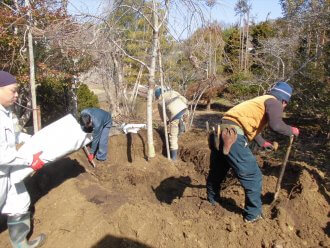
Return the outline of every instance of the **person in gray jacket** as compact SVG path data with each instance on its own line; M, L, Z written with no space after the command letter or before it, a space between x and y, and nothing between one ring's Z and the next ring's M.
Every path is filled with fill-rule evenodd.
M107 158L108 149L109 135L110 129L112 125L112 118L110 113L98 108L86 108L81 111L80 118L80 124L85 132L92 133L93 140L91 146L90 153L87 158L91 161L95 158L100 161L105 161Z

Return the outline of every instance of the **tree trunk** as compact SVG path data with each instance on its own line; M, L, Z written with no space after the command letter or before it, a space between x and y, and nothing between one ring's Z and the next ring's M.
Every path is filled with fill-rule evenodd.
M130 104L130 108L132 113L132 115L135 109L135 104L138 93L138 90L139 86L143 71L144 67L143 65L140 65L140 67L136 80L133 90L131 94L130 101L129 99Z
M77 90L78 78L75 74L72 78L72 83L70 88L69 95L71 99L70 100L70 111L77 119L78 115L78 107Z
M239 54L239 70L241 70L242 58L242 42L243 44L242 39L242 29L241 24L242 26L241 22L242 24L242 18L240 15L239 28L239 39L240 43Z
M119 99L119 104L121 103L125 108L125 114L128 114L129 112L128 101L126 93L126 90L124 86L123 78L124 78L123 74L123 70L121 61L119 61L117 56L113 54L112 53L112 57L114 64L114 68L115 82L117 99ZM116 107L119 109L119 106Z
M207 78L208 78L210 74L211 76L212 70L212 42L211 44L212 36L212 31L211 24L208 25L210 25L209 28L209 49L208 54L209 52L208 56L209 56L208 60L209 60L208 62L208 66L207 70L208 68ZM210 19L211 21L211 18Z
M147 109L147 133L148 153L148 157L149 159L155 157L155 151L153 139L153 127L152 122L153 124L152 113L152 107L153 97L155 82L156 56L157 58L158 36L158 16L156 12L157 10L155 1L153 1L153 9L152 18L153 32L152 43L151 56L151 60L149 70L149 78L148 82L149 90L148 88Z
M32 102L33 116L33 124L34 132L35 134L38 130L38 126L37 107L36 95L35 76L35 67L34 58L33 43L33 39L31 30L31 26L30 26L32 22L31 7L29 1L30 0L25 0L25 4L28 8L28 15L29 19L28 26L28 43L29 57L30 77L30 85Z
M166 99L162 98L162 111L164 128L164 132L165 140L167 155L168 160L170 160L170 153L168 136L167 125L166 111L165 100ZM160 43L159 43L158 44L158 53L159 65L160 79L162 91L162 96L164 93L164 81L162 65L162 57L160 47ZM158 43L159 41L158 39Z
M103 85L104 90L106 94L106 98L109 104L109 108L106 110L110 111L111 110L114 117L118 115L120 113L119 104L119 100L117 94L116 84L115 80L114 64L113 60L112 55L104 55L103 57L103 61L105 61L102 65L101 63L101 68L95 69L96 70L95 74L99 74L101 77L101 81Z
M211 110L211 99L207 100L207 103L206 110L209 110L207 111Z
M249 50L249 11L247 12L246 27L246 33L245 48L245 52L244 67L244 71L246 72L248 68L249 51L248 48Z
M18 102L17 107L21 107L19 111L19 115L20 114L18 117L19 119L19 123L23 128L27 124L31 117L31 107L32 103L30 97L26 97L28 98L25 106L23 106L21 99L18 99Z

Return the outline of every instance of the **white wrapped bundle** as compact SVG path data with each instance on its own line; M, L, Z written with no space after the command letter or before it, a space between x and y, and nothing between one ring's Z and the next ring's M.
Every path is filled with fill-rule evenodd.
M20 157L27 158L36 153L42 151L40 158L43 161L47 164L78 150L85 145L91 142L91 135L83 132L77 120L70 114L69 114L45 127L32 136L28 141L24 143L18 151ZM14 166L11 171L11 179L12 183L16 183L22 180L34 171L32 168L24 166Z

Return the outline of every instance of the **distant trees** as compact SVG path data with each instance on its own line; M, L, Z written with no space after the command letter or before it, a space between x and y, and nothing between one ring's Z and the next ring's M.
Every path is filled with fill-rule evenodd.
M294 109L299 109L298 113L311 116L316 116L328 122L330 121L329 78L328 68L330 46L329 48L329 39L327 34L329 31L329 23L330 1L307 0L295 1L281 0L284 17L283 22L283 38L290 38L294 34L296 37L297 43L294 52L294 56L287 58L287 63L289 67L286 76L295 87L296 95Z
M183 65L184 61L188 60L190 64L190 67L183 69L185 74L191 73L191 77L187 80L180 80L183 91L186 96L192 103L192 110L195 109L201 99L206 100L206 107L209 111L212 102L212 98L216 98L219 87L223 91L224 82L223 75L224 65L223 61L224 45L222 30L219 24L215 22L195 31L193 35L182 44L185 52L179 64ZM190 121L192 122L194 111L192 111Z
M47 101L45 98L51 86L57 92L63 92L60 109L65 113L80 111L79 96L88 97L86 101L96 106L95 97L90 91L78 95L78 107L75 100L78 92L87 90L77 79L82 72L89 71L90 75L98 75L95 80L103 84L113 116L125 117L134 113L135 96L129 93L140 83L148 87L148 136L150 149L148 157L153 157L152 142L152 115L151 110L154 86L162 83L186 94L188 88L194 102L203 98L202 94L209 92L208 96L214 95L213 87L226 85L226 95L237 101L259 94L264 94L276 80L287 80L295 87L295 95L292 110L299 109L299 113L324 118L329 115L329 88L327 67L329 58L328 22L329 10L329 1L309 0L292 1L288 0L281 0L284 18L256 23L250 21L251 3L247 0L236 0L235 10L239 18L238 24L225 29L217 22L205 22L203 14L214 5L214 1L205 1L183 0L177 1L165 0L161 1L151 0L118 0L109 6L107 15L93 15L81 12L79 22L67 12L67 1L37 0L31 2L31 8L24 7L23 1L8 0L0 2L0 50L1 54L0 67L16 75L22 84L19 104L31 109L31 100L29 84L30 75L29 70L27 42L27 27L30 27L33 42L38 99L42 106L44 116L53 111L45 105ZM187 16L183 24L190 32L187 38L180 40L171 35L168 13L174 12L174 8L185 9ZM25 108L16 106L16 110L24 123L29 120L31 112ZM195 30L190 21L198 16L200 25ZM28 10L32 11L33 22L27 18ZM196 92L191 92L192 87L196 87ZM49 118L43 122L51 121Z
M148 157L151 158L155 156L155 151L153 141L152 114L152 105L154 88L156 83L156 69L157 57L159 53L158 50L161 49L160 44L161 44L160 39L161 29L166 21L167 20L169 0L164 0L163 3L164 7L162 9L159 3L154 0L145 2L133 1L119 2L117 8L122 8L125 10L138 16L138 23L142 18L144 25L145 31L151 30L151 34L150 38L146 37L145 43L142 41L142 50L144 45L147 48L144 48L148 54L147 60L143 59L138 59L131 54L130 55L130 50L125 50L122 46L121 49L125 55L129 55L128 58L132 59L140 64L140 68L146 69L148 73L148 87L147 106L148 150ZM131 42L126 44L126 49L129 43L130 45L135 43L132 39ZM146 44L150 43L149 49L145 45ZM146 35L147 31L143 34Z
M76 110L72 107L74 104L72 93L80 86L75 83L74 77L80 72L90 67L90 61L88 55L81 51L77 45L72 42L74 35L81 31L79 26L67 13L65 1L58 3L50 0L20 1L15 0L11 1L0 1L0 50L2 59L0 61L1 68L10 72L16 76L21 85L18 103L25 107L15 106L16 111L23 126L28 122L31 116L31 108L35 109L36 106L31 103L31 99L30 81L34 76L33 70L35 73L36 85L37 89L42 83L47 83L50 88L49 83L54 83L53 91L58 83L62 85L67 101L62 102L66 106L59 111L58 116L71 112L75 114ZM52 114L45 111L47 107L42 105L43 124L47 123L47 115Z
M249 54L250 44L249 29L250 15L251 5L249 0L238 0L236 3L235 7L235 11L238 16L239 14L239 31L240 43L239 64L239 68L240 70L244 70L246 72L249 68Z
M223 68L222 65L224 42L222 36L223 36L221 28L218 23L213 23L203 28L197 29L194 33L185 43L185 49L187 53L188 58L194 69L199 71L199 75L200 74L204 75L200 79L204 78L204 79L221 73Z
M286 80L294 86L295 97L293 99L293 104L288 107L297 114L302 114L311 116L315 115L329 122L329 96L329 83L327 77L327 71L326 67L329 56L329 42L326 34L328 31L328 26L327 22L329 13L329 1L316 1L310 0L294 1L284 0L281 1L284 17L276 20L269 20L259 23L250 25L249 38L252 43L250 46L249 61L247 69L250 73L243 75L238 71L242 64L242 35L240 25L227 29L223 31L223 38L225 42L224 55L225 66L224 71L228 76L230 83L227 89L232 95L247 97L251 94L264 94L274 82L278 80Z

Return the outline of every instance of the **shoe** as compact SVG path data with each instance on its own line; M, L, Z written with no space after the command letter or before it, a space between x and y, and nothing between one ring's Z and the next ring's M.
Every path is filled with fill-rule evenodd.
M220 197L216 196L212 196L208 195L207 198L207 199L209 202L210 203L214 206L218 203L220 202Z
M247 223L253 223L258 221L264 219L262 215L258 215L258 216L250 220L249 220L245 218L244 217L244 222Z

